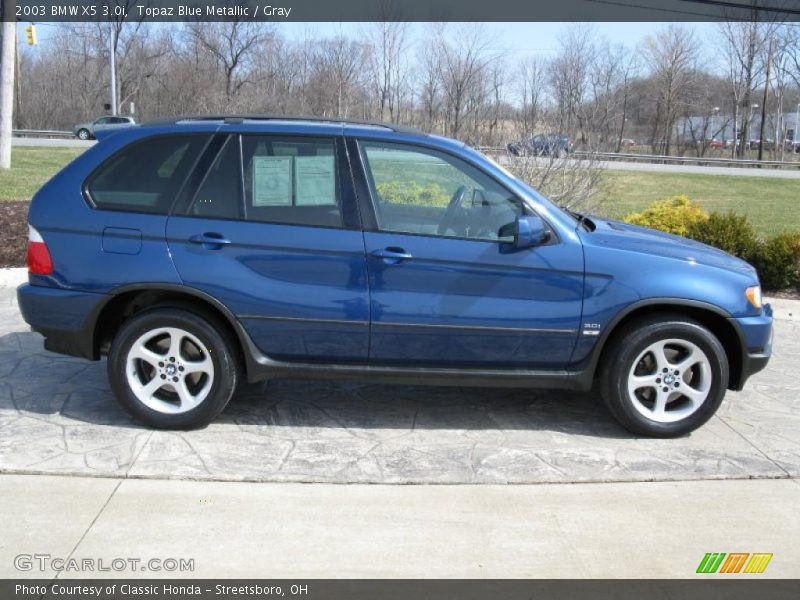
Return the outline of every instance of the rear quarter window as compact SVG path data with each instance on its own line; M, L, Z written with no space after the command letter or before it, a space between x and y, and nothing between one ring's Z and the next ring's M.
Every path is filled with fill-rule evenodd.
M91 203L98 209L164 214L168 213L186 177L208 139L207 135L176 135L152 138L135 142L120 151L100 166L87 180L86 190Z

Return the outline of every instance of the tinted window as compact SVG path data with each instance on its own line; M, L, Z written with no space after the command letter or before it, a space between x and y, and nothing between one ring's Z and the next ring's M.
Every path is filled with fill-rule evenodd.
M104 209L166 214L197 155L207 138L203 136L183 136L159 137L133 143L99 168L92 176L87 186L88 193L96 207Z
M342 227L341 198L334 140L322 138L290 138L279 136L247 136L242 136L242 153L244 181L244 210L246 220L303 225Z
M501 229L514 221L523 211L522 203L491 178L469 164L446 154L431 150L397 144L362 142L361 146L372 189L379 226L382 231L402 232L497 241L512 241L512 237L500 235Z
M236 219L241 217L241 203L239 160L239 142L237 136L232 136L226 142L208 172L205 179L201 185L189 210L189 214L211 218L223 218Z

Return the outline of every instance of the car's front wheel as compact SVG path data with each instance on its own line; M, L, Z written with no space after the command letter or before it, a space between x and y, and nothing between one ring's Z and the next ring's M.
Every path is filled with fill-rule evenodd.
M695 430L713 416L724 398L729 374L729 367L724 348L713 333L696 321L676 315L639 319L620 333L606 350L601 372L601 391L608 408L621 424L634 433L657 437L676 437Z
M137 419L152 427L162 429L191 429L204 426L211 422L227 405L237 385L239 370L232 343L224 331L205 318L183 309L163 307L148 310L125 322L115 337L109 351L107 368L111 387L120 403Z
M90 133L87 129L83 128L77 132L77 137L82 140L87 140L91 137Z

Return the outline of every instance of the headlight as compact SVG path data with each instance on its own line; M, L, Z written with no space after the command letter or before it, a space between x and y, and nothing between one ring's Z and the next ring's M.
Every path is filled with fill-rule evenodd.
M753 286L747 288L745 293L748 300L753 307L757 309L762 309L762 297L760 285L758 286Z

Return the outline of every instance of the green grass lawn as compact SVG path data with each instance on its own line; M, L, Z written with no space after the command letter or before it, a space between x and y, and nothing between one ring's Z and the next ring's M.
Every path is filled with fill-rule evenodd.
M766 235L787 229L800 231L800 179L783 179L779 178L622 171L610 171L605 172L607 189L607 199L598 211L606 216L619 218L631 212L639 211L654 201L682 194L699 203L708 211L724 211L733 210L747 216L759 233Z
M84 151L79 148L12 147L12 166L10 170L0 169L0 201L15 200L29 200L38 188L49 179L66 164Z

